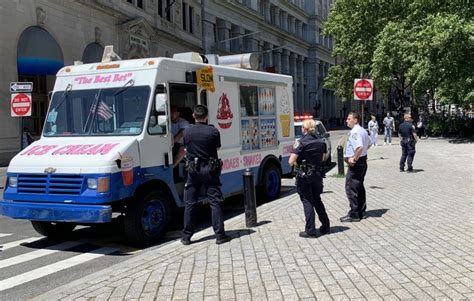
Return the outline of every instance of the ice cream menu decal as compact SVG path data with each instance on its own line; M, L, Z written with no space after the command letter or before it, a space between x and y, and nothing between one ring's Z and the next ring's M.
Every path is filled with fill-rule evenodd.
M290 119L290 106L289 97L287 92L286 89L283 89L280 101L278 102L279 106L279 113L280 123L282 131L282 136L285 137L289 137L291 120Z

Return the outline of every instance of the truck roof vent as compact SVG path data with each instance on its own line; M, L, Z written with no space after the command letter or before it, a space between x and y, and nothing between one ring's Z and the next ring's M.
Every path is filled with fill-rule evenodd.
M108 45L106 46L105 46L101 62L109 62L119 60L121 60L120 56L116 53L115 53L113 49L113 45Z
M195 52L188 52L184 53L177 53L173 55L173 59L195 62L199 63L203 63L203 60L200 54Z
M219 56L218 61L219 65L232 67L246 69L257 70L259 65L258 59L258 55L255 53L247 53L245 54L240 54L225 56Z

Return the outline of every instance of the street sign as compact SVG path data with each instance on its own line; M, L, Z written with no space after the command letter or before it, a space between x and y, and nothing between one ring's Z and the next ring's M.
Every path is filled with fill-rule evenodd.
M33 83L31 82L11 82L10 85L10 92L14 93L19 92L32 92L33 88Z
M372 100L373 98L373 80L363 79L355 79L354 82L354 99L357 100Z
M31 109L32 105L31 98L31 94L29 93L12 93L11 98L11 116L14 117L22 117L31 116Z

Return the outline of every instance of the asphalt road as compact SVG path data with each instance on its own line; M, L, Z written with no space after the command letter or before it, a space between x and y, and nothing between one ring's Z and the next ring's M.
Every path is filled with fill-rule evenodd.
M0 300L23 300L28 299L120 262L131 258L144 250L134 248L123 243L124 239L122 228L118 223L93 227L78 227L67 240L54 240L43 237L34 231L29 221L15 220L0 216ZM223 204L223 213L226 219L244 213L243 196L236 196L226 200ZM202 206L199 213L198 229L202 229L210 226L210 211L208 207ZM336 149L342 137L346 135L348 131L332 131L330 136L333 153L333 162L337 160ZM282 195L284 196L295 192L293 179L282 179ZM160 244L166 244L180 238L179 224L175 229L169 232ZM4 175L5 169L0 168L0 177ZM328 168L335 168L334 163ZM0 189L0 196L4 191Z

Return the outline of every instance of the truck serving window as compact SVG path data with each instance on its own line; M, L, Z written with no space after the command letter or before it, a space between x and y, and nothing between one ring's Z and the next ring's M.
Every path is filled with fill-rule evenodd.
M137 135L142 132L150 95L150 88L146 86L136 87L131 86L125 89L122 87L103 89L80 90L58 91L54 93L46 120L43 135L47 137L62 136L98 136Z
M275 88L251 86L240 85L240 105L241 127L241 139L242 151L268 148L272 148L277 146L276 117Z

